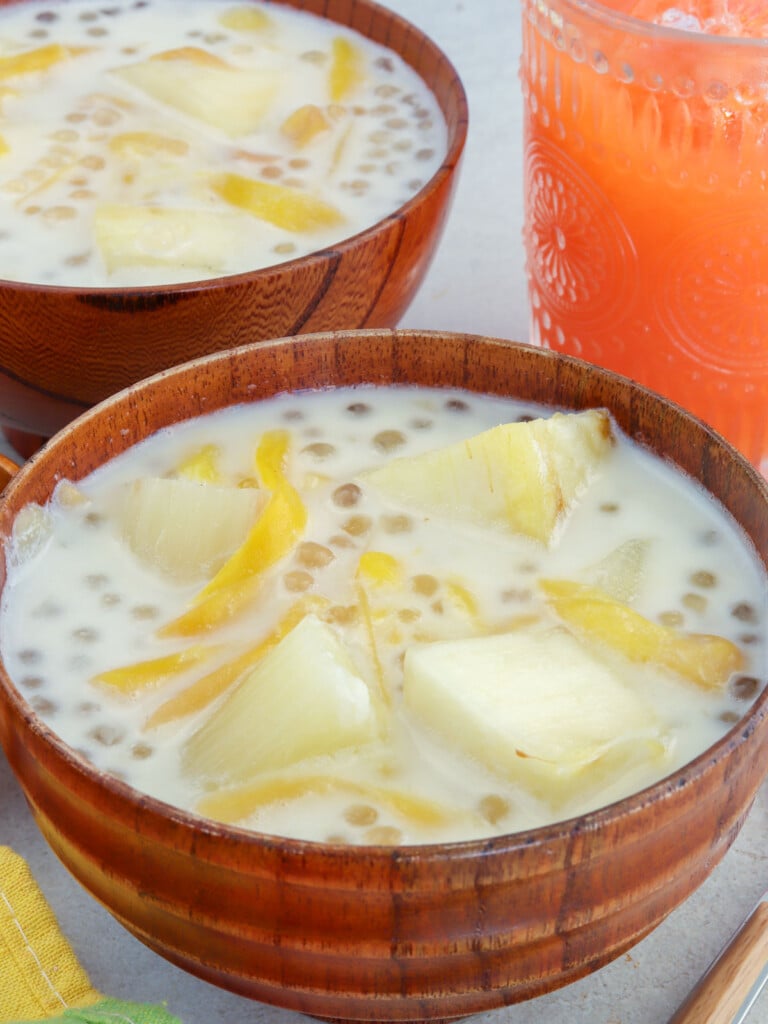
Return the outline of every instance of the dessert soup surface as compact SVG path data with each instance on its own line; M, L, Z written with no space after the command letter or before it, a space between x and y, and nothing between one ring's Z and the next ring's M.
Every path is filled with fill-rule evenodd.
M702 752L737 721L766 682L766 576L748 542L712 499L669 466L635 446L615 428L549 538L540 539L424 504L376 475L403 460L451 449L451 473L460 473L469 440L505 423L524 433L548 409L459 391L362 387L282 396L191 420L156 434L76 483L62 482L45 510L31 505L17 518L0 620L0 648L8 673L35 709L65 741L100 768L169 803L267 832L324 841L386 843L460 840L533 827L609 803L660 779ZM184 562L200 530L210 538L221 526L212 505L200 514L189 495L202 492L254 505L245 517L265 523L276 494L285 504L245 570L225 552L199 576ZM580 602L597 595L618 632L599 636ZM230 602L223 613L213 583L220 565ZM710 677L709 636L725 666L719 678ZM647 634L659 655L637 652ZM303 685L328 687L304 696Z
M34 1L0 6L0 277L29 283L97 287L175 283L244 272L299 257L352 236L393 212L427 183L445 156L447 131L435 98L414 71L394 53L335 23L283 5L207 0L122 0L106 5L87 0Z

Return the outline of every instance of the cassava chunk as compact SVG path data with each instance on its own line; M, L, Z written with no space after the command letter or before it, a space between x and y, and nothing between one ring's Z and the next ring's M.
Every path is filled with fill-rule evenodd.
M563 628L523 629L501 635L435 643L408 649L404 665L404 697L407 710L446 744L485 765L491 771L528 787L535 795L555 805L577 787L592 787L639 759L663 757L664 747L652 709L607 667Z
M611 448L614 441L609 415L605 410L589 410L581 413L555 414L548 418L500 425L464 441L416 456L398 458L361 475L360 479L391 500L427 514L460 520L509 532L521 533L541 542L550 543L558 527Z
M251 133L260 126L280 88L279 76L273 71L242 69L228 64L209 52L192 47L159 53L145 61L115 69L114 74L164 104L220 130L231 137Z
M551 607L563 622L592 641L604 644L636 662L651 662L671 670L705 688L715 688L725 685L732 674L743 666L743 655L735 645L723 637L704 634L688 634L651 621L628 605L614 599L599 588L568 580L541 580L540 585Z
M228 782L247 782L262 772L276 770L317 755L326 755L370 740L376 734L376 715L368 686L358 673L349 654L332 629L310 613L254 667L184 746L182 757L186 771L195 775Z
M124 268L148 266L186 267L197 268L206 274L222 271L231 252L239 245L241 227L236 216L206 210L110 203L97 205L94 217L94 232L97 245L109 273Z
M123 487L115 504L124 538L138 557L147 564L183 582L205 579L216 572L247 535L267 498L260 490L250 488L221 487L190 479L143 477Z

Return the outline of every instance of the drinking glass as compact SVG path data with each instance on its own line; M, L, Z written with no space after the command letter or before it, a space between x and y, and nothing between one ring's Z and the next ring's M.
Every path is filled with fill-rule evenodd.
M523 0L523 52L521 72L525 102L525 239L533 342L575 354L639 380L696 413L725 436L768 474L768 39L724 36L686 29L692 22L669 4L678 26L658 25L644 18L636 0ZM714 0L696 0L711 9Z

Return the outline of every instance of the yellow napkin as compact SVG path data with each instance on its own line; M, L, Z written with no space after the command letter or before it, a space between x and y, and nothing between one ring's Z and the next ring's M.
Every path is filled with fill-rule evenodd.
M57 921L24 860L7 847L0 846L0 1024L45 1020L49 1024L57 1021L96 1024L117 1020L130 1024L180 1024L179 1020L167 1013L164 1008L109 999L94 989L69 944L60 931Z

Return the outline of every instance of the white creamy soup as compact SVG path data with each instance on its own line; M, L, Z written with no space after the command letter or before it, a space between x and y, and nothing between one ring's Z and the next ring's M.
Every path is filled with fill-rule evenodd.
M29 506L17 518L0 620L0 648L10 677L55 731L94 765L171 804L270 833L331 842L384 844L457 840L522 830L603 805L656 781L702 752L742 716L766 682L766 576L747 540L711 498L670 467L628 441L602 411L556 415L527 404L457 391L362 387L276 398L211 414L159 432L76 484L61 482L49 507Z
M399 208L429 180L444 159L448 133L438 104L419 76L394 53L328 20L276 4L219 0L116 0L105 5L88 0L35 0L0 7L0 278L53 285L109 287L181 282L248 271L302 256L351 236Z

